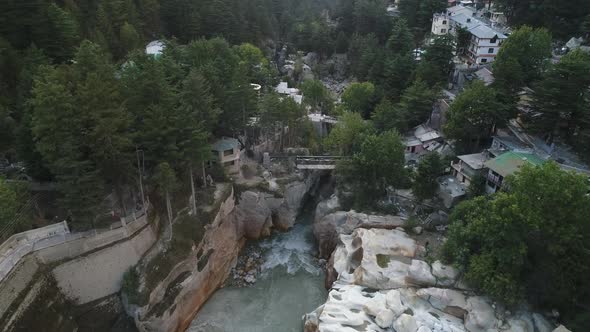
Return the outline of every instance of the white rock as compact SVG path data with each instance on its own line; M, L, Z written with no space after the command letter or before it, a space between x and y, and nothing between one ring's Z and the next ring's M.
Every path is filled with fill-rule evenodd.
M418 330L418 326L414 317L410 315L406 314L402 314L393 324L394 328L396 332L415 332Z
M378 229L366 229L358 228L350 235L340 235L340 240L342 244L338 246L334 254L334 268L338 272L340 280L347 283L361 285L377 289L393 289L407 286L407 278L409 273L411 258L415 256L416 250L416 242L405 233L396 230ZM436 280L430 275L431 285ZM360 253L359 249L362 249L362 256Z
M434 332L431 329L425 326L421 326L417 331L418 332Z
M436 279L432 274L430 270L430 266L426 262L417 260L412 260L412 262L408 272L408 275L406 279L408 283L413 285L420 286L434 286L436 283Z
M368 303L373 301L373 297L363 291L364 287L353 285L346 285L339 288L335 288L330 291L327 301L319 317L319 330L323 332L351 332L358 331L355 327L362 328L367 331L383 332L383 331L364 310ZM373 295L379 294L375 292Z
M445 265L438 260L432 264L432 274L436 277L437 281L437 285L448 287L455 283L459 273L454 267Z
M494 328L497 324L497 320L494 314L494 310L485 298L477 296L479 297L471 297L467 299L467 314L465 318L465 327L468 331L473 332L485 332L489 330Z
M564 326L563 325L559 325L557 328L552 331L553 332L572 332Z
M401 295L399 291L397 290L391 290L385 295L386 303L387 307L391 310L394 315L393 319L395 319L404 312L407 308L402 302L401 299Z
M373 297L368 299L367 301L363 307L363 309L368 315L376 317L380 312L386 308L386 298L380 293L375 293Z
M381 310L377 316L376 317L375 322L381 327L385 329L389 328L392 325L395 318L395 315L393 311L388 309L384 309L386 310Z
M418 227L415 227L412 229L414 233L419 235L420 234L422 233L423 229L421 226L416 226Z
M431 304L435 308L460 318L463 318L465 312L467 307L467 302L464 294L456 290L436 288L425 288L417 290L416 294Z

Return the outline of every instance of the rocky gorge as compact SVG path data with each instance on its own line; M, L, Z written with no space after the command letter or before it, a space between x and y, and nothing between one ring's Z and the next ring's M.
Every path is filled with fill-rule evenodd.
M289 174L284 177L272 177L267 173L265 178L245 185L235 186L228 191L228 185L218 186L215 195L215 206L217 213L211 222L205 225L202 240L191 247L188 257L173 266L153 288L147 290L145 277L140 279L137 292L145 294L146 301L140 304L127 300L127 311L135 320L137 328L141 331L185 331L198 311L212 294L223 285L237 263L238 256L247 240L255 240L268 237L273 229L284 230L293 227L297 215L307 195L312 194L319 184L321 174L317 173L305 174L301 173ZM137 268L140 275L149 274L150 262L157 258L157 252L175 250L171 247L171 243L161 243L155 246L154 253L148 253ZM243 282L252 283L254 275L243 275Z

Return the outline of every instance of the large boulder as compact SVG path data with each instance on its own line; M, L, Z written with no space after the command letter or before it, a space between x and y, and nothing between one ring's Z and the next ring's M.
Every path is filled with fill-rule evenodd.
M339 234L338 232L339 226L345 223L348 216L347 212L335 212L337 213L332 213L322 218L320 222L314 223L313 227L313 231L319 247L319 256L322 258L326 258L330 256L339 242Z
M441 262L437 260L432 265L432 273L436 279L437 286L449 287L455 284L460 273L454 267L445 265L441 263Z
M449 314L462 319L466 313L467 305L466 297L462 292L450 289L436 288L424 288L416 291L416 294L428 302L435 308Z
M239 203L236 210L236 217L243 228L245 237L249 239L258 239L262 237L269 236L271 232L272 222L272 212L267 203L266 199L272 197L266 194L250 191L241 192Z
M340 239L343 245L339 245L334 254L334 267L342 281L344 281L377 289L392 289L409 286L408 282L430 285L434 285L435 279L430 273L427 263L412 260L416 255L417 243L401 230L371 229L358 228L350 235L341 235ZM362 251L362 256L358 254Z
M286 185L283 195L284 196L283 203L278 209L274 223L275 227L280 230L286 230L290 228L294 225L296 217L302 205L303 200L309 189L308 185L304 182L299 181L295 181Z
M356 228L394 229L404 224L404 220L397 216L393 216L387 215L383 216L375 215L370 215L353 211L345 212L339 211L328 214L320 218L316 218L313 228L314 234L319 243L320 257L324 258L328 258L339 242L338 238L340 234L351 234ZM325 209L322 205L320 212Z
M327 199L323 200L317 204L314 216L314 223L319 223L325 216L334 212L341 208L340 203L337 195L333 194Z
M420 286L425 286L427 287L436 285L436 278L432 275L429 264L425 262L420 260L412 260L411 264L409 268L407 278L406 276L406 281L409 285Z
M418 330L418 326L415 318L411 315L406 314L402 314L395 322L393 325L396 332L415 332Z
M470 297L467 301L467 313L465 316L465 328L470 332L485 332L497 328L498 322L495 316L495 312L488 300L485 298L477 296L478 297Z

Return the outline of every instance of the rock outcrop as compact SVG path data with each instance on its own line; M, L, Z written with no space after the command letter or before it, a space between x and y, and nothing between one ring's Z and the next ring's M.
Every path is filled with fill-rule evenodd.
M335 248L339 241L339 234L351 234L355 229L361 228L392 229L403 225L405 221L398 216L390 216L370 215L353 211L346 212L340 211L320 216L331 209L330 205L338 205L334 198L329 199L331 200L319 203L316 209L316 216L313 227L314 234L319 244L320 258L328 258Z
M456 332L460 331L479 332L499 331L548 332L554 329L541 315L523 310L510 315L502 306L494 304L489 298L464 289L457 270L438 261L430 264L417 258L417 254L424 249L402 229L372 228L357 228L350 231L346 222L333 224L344 232L339 235L339 244L330 259L328 268L338 277L333 284L326 303L305 317L306 332L365 331L425 332L442 331Z

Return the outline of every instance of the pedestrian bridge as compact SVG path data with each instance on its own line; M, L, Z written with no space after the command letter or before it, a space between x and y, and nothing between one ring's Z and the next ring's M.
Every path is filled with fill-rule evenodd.
M295 162L297 169L318 170L330 170L335 169L337 163L341 160L345 159L345 157L337 156L297 156Z

